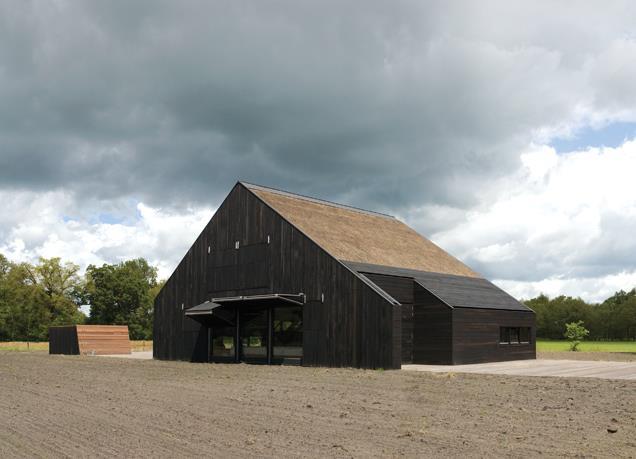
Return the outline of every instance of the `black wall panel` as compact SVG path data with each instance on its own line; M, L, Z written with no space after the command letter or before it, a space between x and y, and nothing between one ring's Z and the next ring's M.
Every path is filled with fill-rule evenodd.
M398 311L396 320L401 321L398 328L398 324L394 324L394 347L398 346L395 335L400 334L399 345L401 349L401 363L412 363L413 359L413 314L414 284L413 279L408 277L402 277L369 273L364 272L365 276L401 304Z
M452 329L452 309L417 283L414 283L414 301L413 308L414 312L413 325L413 363L432 364L452 364L453 336Z
M453 363L458 364L464 364L497 361L532 359L536 358L536 335L535 316L534 312L509 311L482 309L454 308L453 313ZM531 338L528 344L499 344L500 328L502 327L531 327Z

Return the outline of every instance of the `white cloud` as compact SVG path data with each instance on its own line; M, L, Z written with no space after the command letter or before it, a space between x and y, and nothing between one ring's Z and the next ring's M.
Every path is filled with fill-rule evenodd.
M206 206L220 201L237 178L398 214L489 277L524 284L550 281L576 295L584 287L567 280L600 279L634 271L634 144L629 142L617 149L592 149L559 156L548 146L552 139L617 122L636 122L636 38L633 25L636 3L625 0L606 5L578 3L575 15L570 4L543 1L518 4L507 1L462 3L402 1L343 6L342 2L304 2L220 4L216 2L84 3L3 2L0 10L0 248L14 258L33 260L41 255L66 257L82 265L142 256L159 265L163 276L176 264L212 212ZM122 218L121 224L99 222L99 213Z
M432 235L434 240L478 270L519 296L529 296L542 291L546 293L580 295L589 299L597 299L620 288L627 289L636 286L636 197L636 140L630 140L615 148L594 148L558 155L550 146L533 145L521 155L521 165L518 171L479 193L481 205L465 214L464 222Z
M555 297L560 295L579 296L590 302L601 302L620 290L629 290L636 287L636 271L630 271L600 277L584 278L572 278L568 279L550 278L534 282L524 282L501 280L495 280L496 284L518 299L529 299L544 293L550 297Z
M137 215L134 221L123 223L93 223L91 218L65 219L67 211L76 210L73 197L64 192L54 192L42 194L27 192L1 192L0 199L7 204L9 212L3 213L4 225L9 227L0 243L0 252L12 260L35 262L40 257L57 257L79 264L83 270L90 264L114 263L136 257L143 257L159 269L159 276L166 279L215 211L210 208L186 208L177 213L169 212L140 203L131 206Z

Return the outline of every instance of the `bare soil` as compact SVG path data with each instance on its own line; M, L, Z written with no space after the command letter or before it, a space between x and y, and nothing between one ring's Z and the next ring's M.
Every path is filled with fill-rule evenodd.
M0 352L0 457L73 456L180 457L189 456L248 457L337 456L341 457L454 456L476 457L565 456L636 457L636 382L611 380L499 376L468 374L435 374L421 372L199 364L74 356L51 356L40 353Z
M617 361L621 362L636 361L636 353L626 352L615 353L609 352L554 352L551 351L547 352L537 352L537 359L544 359L569 360L598 361Z

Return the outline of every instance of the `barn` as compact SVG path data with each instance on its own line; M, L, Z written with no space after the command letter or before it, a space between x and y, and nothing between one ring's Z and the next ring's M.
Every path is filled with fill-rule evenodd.
M459 364L535 358L535 313L393 216L238 181L177 267L154 302L154 358L203 362L242 362L268 364L298 364L309 366L375 368L399 368L405 363Z

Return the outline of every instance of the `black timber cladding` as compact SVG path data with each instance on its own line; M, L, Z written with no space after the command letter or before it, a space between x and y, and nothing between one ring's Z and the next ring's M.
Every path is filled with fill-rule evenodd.
M402 308L412 308L412 320L403 312L402 328L405 335L412 331L412 343L410 353L404 336L402 342L402 353L403 363L443 364L461 364L536 358L536 320L534 312L486 280L359 263L344 262L351 268L357 270L402 303ZM530 343L504 344L499 342L499 330L501 326L528 327L531 331Z
M452 312L452 333L453 339L452 364L464 364L499 361L531 359L536 358L536 317L532 311L518 311L483 309L456 308ZM499 343L499 332L501 326L514 327L528 327L531 331L530 343L508 344Z
M54 326L49 328L49 354L56 354L79 355L79 341L75 324L70 326Z
M401 317L401 331L402 363L411 363L413 360L413 326L414 308L413 310L414 295L413 280L410 278L367 273L362 275L388 294L391 298L400 303Z
M208 342L207 327L185 315L185 310L215 298L271 294L278 292L304 293L306 298L303 308L303 365L318 366L346 366L366 368L400 368L400 305L371 283L338 261L239 182L233 189L180 263L155 300L154 340L154 357L159 359L208 361Z
M529 308L486 279L420 271L408 269L344 261L342 262L357 272L412 278L419 284L452 308L490 309L533 312Z

